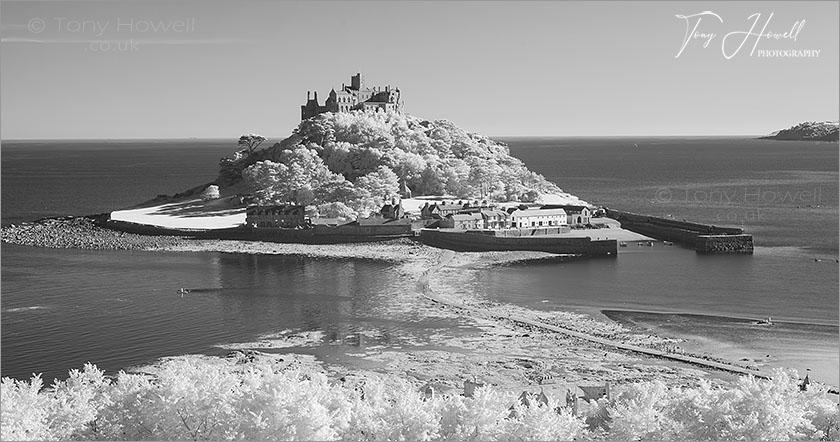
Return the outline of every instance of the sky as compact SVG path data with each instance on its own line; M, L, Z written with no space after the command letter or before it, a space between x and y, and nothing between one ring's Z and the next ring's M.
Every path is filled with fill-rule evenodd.
M244 133L257 133L272 138L284 138L297 126L307 91L319 91L321 100L360 71L369 85L400 87L407 114L430 119L447 119L468 130L492 136L759 135L807 121L838 120L840 34L838 2L730 2L418 1L149 1L145 0L65 1L1 1L0 9L0 138L11 139L180 138L237 138Z

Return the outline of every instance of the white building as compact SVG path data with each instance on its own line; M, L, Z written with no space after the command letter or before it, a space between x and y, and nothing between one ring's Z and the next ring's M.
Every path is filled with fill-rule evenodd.
M510 215L510 227L515 228L555 227L556 226L567 225L567 215L564 209L543 209L533 208L535 209L515 210Z

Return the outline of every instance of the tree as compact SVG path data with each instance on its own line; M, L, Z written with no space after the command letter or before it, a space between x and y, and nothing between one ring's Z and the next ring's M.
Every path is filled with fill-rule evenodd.
M200 194L200 198L205 201L213 200L215 199L219 199L220 197L219 187L216 185L210 185Z
M246 181L252 188L259 201L264 204L274 203L279 204L290 201L306 205L315 201L315 190L332 181L341 181L341 177L330 172L314 151L299 145L295 150L286 150L281 153L279 163L268 160L258 162L244 170L242 174Z
M346 220L356 218L356 212L342 202L331 202L317 205L318 212L321 217L345 219Z
M248 134L242 135L239 139L238 144L247 154L249 157L266 139L266 138L256 134Z
M369 196L374 198L387 199L398 195L399 191L399 180L396 174L389 168L385 166L379 166L375 171L361 177L356 182L356 187L362 192L366 192L365 196Z

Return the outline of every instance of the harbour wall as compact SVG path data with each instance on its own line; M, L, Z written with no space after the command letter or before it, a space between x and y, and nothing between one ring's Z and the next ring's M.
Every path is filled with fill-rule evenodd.
M617 253L617 240L599 240L595 241L588 237L556 237L543 235L525 236L497 236L494 231L452 231L433 229L422 229L420 233L420 242L435 247L458 251L473 252L496 251L538 251L559 254L564 254L588 256L610 256L615 257Z
M620 221L622 228L660 240L675 242L705 254L752 254L754 249L752 234L746 234L742 228L736 227L724 227L643 215L609 209L605 209L607 217Z
M101 220L99 226L113 230L144 235L158 235L187 237L201 239L214 239L260 241L290 243L328 244L382 241L405 237L414 237L414 232L411 224L356 225L332 226L316 225L311 228L291 229L237 227L226 229L196 230L188 229L176 229L112 220Z

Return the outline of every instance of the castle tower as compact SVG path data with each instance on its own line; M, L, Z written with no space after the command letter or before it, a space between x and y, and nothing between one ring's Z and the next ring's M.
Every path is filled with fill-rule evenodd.
M351 89L357 90L361 90L364 89L364 81L363 77L361 73L357 73L357 74L351 77Z
M404 198L408 199L412 198L412 193L410 189L407 185L406 181L403 177L401 184L401 197Z
M331 112L339 112L339 107L337 99L337 94L333 87L333 89L330 92L327 99L325 103L325 107L326 111Z

